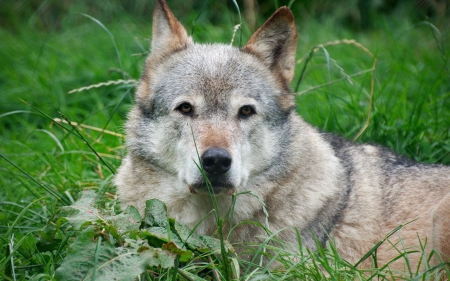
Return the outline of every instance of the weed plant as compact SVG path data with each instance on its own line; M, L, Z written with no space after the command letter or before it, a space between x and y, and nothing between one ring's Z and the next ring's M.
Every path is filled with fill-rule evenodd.
M122 125L133 100L133 90L149 48L152 3L137 0L134 5L113 1L100 5L80 1L72 5L59 5L57 1L4 3L0 28L0 155L2 159L0 163L0 280L45 280L64 279L111 280L111 275L101 275L114 267L132 279L131 273L138 275L139 280L391 280L398 276L403 280L438 280L445 271L449 277L449 266L442 264L434 268L429 265L430 256L424 256L420 269L406 268L402 274L374 264L372 269L362 270L340 258L332 242L318 246L318 251L312 253L302 247L300 237L297 246L287 245L267 229L266 242L261 245L248 245L247 261L234 252L223 236L218 240L197 236L160 212L160 217L149 211L142 219L131 209L121 213L115 201L115 190L111 180L125 153ZM358 31L342 22L342 9L349 1L336 4L335 12L318 15L319 5L291 2L299 32L298 63L292 87L297 94L298 113L309 122L324 131L334 132L359 142L370 142L386 146L417 161L450 164L450 75L448 59L448 27L430 19L425 21L409 16L401 9L374 17L370 30ZM227 5L214 1L185 1L177 5L169 1L176 15L193 35L195 41L230 43L233 37L233 30L247 12L239 2L230 1ZM255 29L244 23L235 35L233 44L240 47ZM256 17L256 27L283 1L259 4L261 14ZM83 266L77 273L70 276L70 264ZM226 218L215 217L219 226L232 216L232 209ZM83 216L82 208L87 208L95 217ZM376 246L363 259L376 256ZM398 258L407 260L408 253L400 252ZM78 259L91 255L92 259L87 262ZM121 256L131 257L127 261L115 257ZM163 204L152 202L162 211ZM133 223L121 223L124 218Z

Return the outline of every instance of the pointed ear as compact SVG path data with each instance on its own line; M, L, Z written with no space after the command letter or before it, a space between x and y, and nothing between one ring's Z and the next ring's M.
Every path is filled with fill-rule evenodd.
M152 41L152 49L151 54L157 56L167 54L184 48L190 44L192 44L192 38L189 37L185 29L182 25L175 17L164 0L157 0L154 12L153 18Z
M291 11L286 7L281 7L252 35L247 44L243 49L258 56L271 70L281 75L281 76L288 84L292 81L294 73L295 58L297 43L297 32L294 21L294 17Z

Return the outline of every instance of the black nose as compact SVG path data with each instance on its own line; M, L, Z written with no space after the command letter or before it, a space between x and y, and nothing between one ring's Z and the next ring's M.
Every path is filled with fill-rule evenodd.
M222 148L212 147L205 151L201 157L202 162L204 170L210 174L225 174L230 169L231 165L232 159L228 151Z

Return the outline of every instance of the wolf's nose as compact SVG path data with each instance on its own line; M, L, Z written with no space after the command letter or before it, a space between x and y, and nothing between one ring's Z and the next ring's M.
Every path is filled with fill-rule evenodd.
M206 172L210 174L224 174L230 169L231 165L232 159L228 151L222 148L212 147L205 151L201 157L203 167Z

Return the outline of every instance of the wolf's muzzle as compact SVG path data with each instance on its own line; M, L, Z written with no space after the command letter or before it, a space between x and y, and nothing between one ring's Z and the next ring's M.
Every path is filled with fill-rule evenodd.
M213 175L222 175L229 171L231 166L232 160L231 156L228 151L222 148L213 147L206 150L201 157L202 164L204 169L208 174Z

